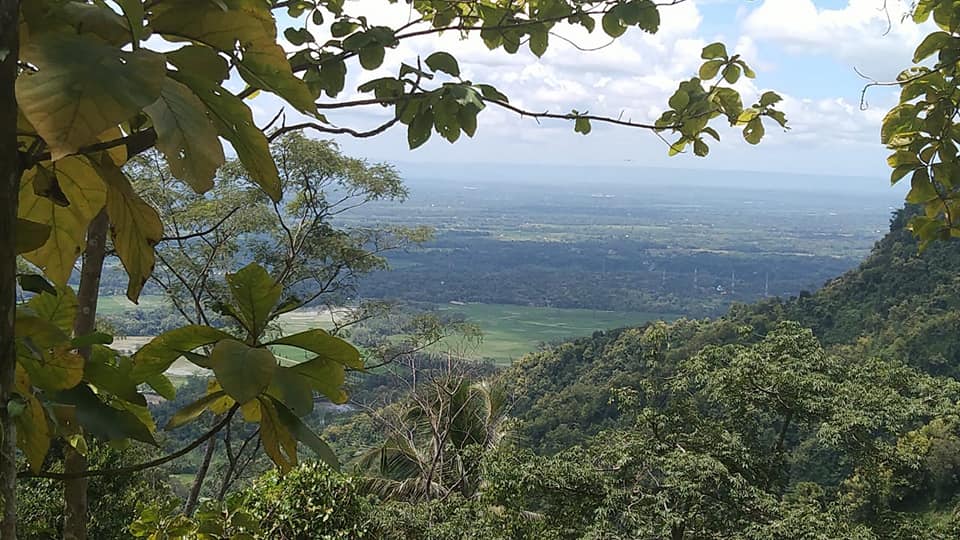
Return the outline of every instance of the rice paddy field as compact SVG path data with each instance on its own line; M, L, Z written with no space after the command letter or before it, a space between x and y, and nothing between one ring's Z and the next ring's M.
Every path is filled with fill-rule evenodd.
M483 333L483 340L474 352L475 356L492 359L501 364L508 364L522 355L536 350L540 344L557 342L565 339L589 335L598 330L636 326L652 320L675 320L675 315L658 313L627 313L580 309L566 309L543 307L534 307L500 304L451 304L437 307L439 311L463 314L468 321L478 325Z

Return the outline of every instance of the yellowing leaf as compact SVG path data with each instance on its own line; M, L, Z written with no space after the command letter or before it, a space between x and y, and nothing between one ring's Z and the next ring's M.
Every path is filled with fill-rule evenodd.
M259 398L261 408L260 438L265 451L274 463L285 473L297 465L297 443L292 433L283 425L273 404L269 398Z
M42 247L23 254L24 258L42 269L55 284L63 287L69 278L76 260L85 246L86 230L90 222L103 207L106 200L106 190L102 180L86 158L79 156L72 156L53 163L53 170L60 187L70 204L65 207L56 205L49 199L37 196L33 184L36 168L26 172L22 178L19 200L19 218L48 225L51 229L49 237Z
M238 70L242 78L253 87L273 92L304 113L311 114L315 111L313 94L302 80L294 75L282 47L277 43L276 26L267 4L245 0L226 0L222 3L229 9L225 12L213 2L199 2L191 0L169 0L159 4L155 9L152 24L154 31L161 34L167 33L173 39L187 38L231 54L240 48Z
M65 347L57 347L43 353L40 359L30 354L24 354L21 348L17 361L21 363L29 374L33 385L44 390L61 390L71 388L79 384L83 377L84 360L81 356Z
M176 412L170 419L164 428L166 430L171 430L191 422L200 416L204 411L209 409L211 404L224 397L225 393L221 391L207 395L185 406Z
M259 423L261 420L261 414L260 405L258 400L251 400L241 406L240 410L245 421L249 423Z
M157 148L164 153L171 171L176 177L186 182L198 193L203 193L213 187L213 178L216 171L224 162L223 150L215 127L207 115L206 108L191 90L182 84L172 79L167 79L164 83L160 98L145 109L153 121L157 134Z
M222 394L222 397L210 403L208 407L214 414L222 414L227 412L236 402L235 400L222 391L222 388L215 378L208 379L207 390L207 395L217 393Z
M165 63L163 55L143 49L126 52L92 37L58 32L48 32L38 36L33 36L21 52L21 58L38 67L36 72L26 71L16 79L17 101L25 116L50 147L52 158L56 160L75 152L83 146L95 143L101 133L132 117L144 107L158 99L165 74Z
M17 438L17 446L24 454L33 472L39 472L42 466L50 447L51 431L42 405L37 398L32 395L24 396L26 406L23 412L15 418Z
M29 375L23 366L19 364L15 364L15 387L16 392L25 397L31 395L32 395Z
M70 286L58 287L56 295L45 293L36 295L29 300L27 304L37 316L52 323L66 334L72 333L78 307L78 301L76 295Z
M110 229L115 249L129 277L127 292L127 297L136 304L143 286L152 272L155 264L154 246L159 242L163 234L163 226L159 215L156 210L139 197L124 174L111 163L101 160L99 169L108 185L106 207L110 220Z

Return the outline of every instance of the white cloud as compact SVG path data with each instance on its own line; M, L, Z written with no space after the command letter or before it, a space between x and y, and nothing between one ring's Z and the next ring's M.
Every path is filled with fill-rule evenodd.
M740 27L705 30L701 7L710 0L692 0L662 9L662 30L653 36L633 29L612 44L599 28L591 35L580 27L558 26L545 57L538 59L524 47L517 55L488 50L477 36L462 41L457 34L434 35L403 41L399 47L388 51L384 67L369 73L352 63L345 92L338 100L360 98L355 88L364 81L383 76L394 76L399 62L413 63L439 49L458 57L464 78L493 84L509 96L512 103L533 111L567 112L571 109L647 122L658 117L679 81L694 75L701 61L699 52L706 43L721 39L747 60L762 75L783 59L772 54L769 44L778 43L795 52L824 59L832 55L881 79L907 64L913 45L924 31L911 23L898 25L898 13L892 13L893 26L886 37L886 16L877 9L881 0L852 0L842 9L821 9L809 0L765 0L755 8L743 11L741 3L711 2L729 4L732 21L741 21ZM588 138L573 133L570 123L559 121L536 122L492 107L482 114L476 139L463 138L453 147L436 137L412 155L407 149L404 127L397 127L385 136L359 141L343 139L345 148L376 159L440 161L496 160L519 162L616 162L626 160L678 166L741 166L774 169L807 170L883 170L882 150L877 138L881 116L891 103L885 93L868 111L861 111L855 96L812 99L801 88L778 87L792 129L786 133L768 122L768 135L760 149L745 144L736 130L721 130L725 140L715 145L709 163L687 156L667 161L664 145L647 132L596 125ZM410 19L409 5L401 3L385 6L381 0L348 1L347 12L366 15L372 24L403 25ZM392 117L392 109L370 107L356 110L332 111L327 116L338 124L366 130ZM748 105L765 88L745 79L736 85ZM257 118L261 125L275 114L279 103L274 99L258 107ZM836 85L822 80L827 90L819 95L830 95ZM592 53L579 50L601 47Z
M908 7L906 2L894 0L885 3L878 0L850 0L846 6L838 9L819 8L812 0L764 0L760 6L749 12L743 23L744 34L758 41L779 43L795 54L828 54L876 79L891 80L910 63L912 52L929 28L902 18Z

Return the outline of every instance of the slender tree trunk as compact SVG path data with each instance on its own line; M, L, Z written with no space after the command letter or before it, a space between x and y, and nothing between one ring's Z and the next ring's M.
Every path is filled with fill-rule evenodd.
M96 318L102 270L106 254L106 242L108 226L108 219L105 210L101 210L88 226L86 246L83 258L78 296L78 312L74 325L74 335L81 336L93 332L96 327ZM87 493L89 482L88 478L78 478L64 481L64 517L63 540L87 540L88 502ZM67 473L78 473L86 471L88 465L86 458L67 444L64 466ZM91 349L87 347L78 350L85 359L89 359Z
M17 75L19 0L0 0L0 50L5 51L0 64L0 499L3 509L0 519L0 537L4 540L16 540L16 430L6 405L12 396L16 363L14 335L14 325L16 305L16 269L15 228L17 213L19 186L22 173L16 139L17 109L15 94L15 83Z
M199 468L196 473L195 478L186 502L184 506L184 514L188 516L192 516L196 509L200 493L211 462L215 451L217 438L216 436L210 438L207 442L203 459Z

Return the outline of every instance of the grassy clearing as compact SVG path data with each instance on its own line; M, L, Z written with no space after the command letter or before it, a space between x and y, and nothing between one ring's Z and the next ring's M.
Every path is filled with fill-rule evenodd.
M676 315L660 313L628 313L578 309L567 309L496 304L439 305L437 310L463 314L469 321L478 325L483 333L483 341L474 354L506 364L524 354L536 350L539 344L556 342L568 338L586 336L598 330L640 325L651 320L674 320Z

